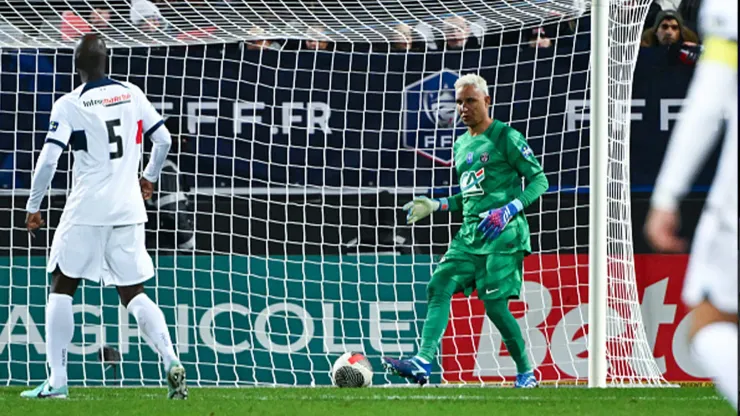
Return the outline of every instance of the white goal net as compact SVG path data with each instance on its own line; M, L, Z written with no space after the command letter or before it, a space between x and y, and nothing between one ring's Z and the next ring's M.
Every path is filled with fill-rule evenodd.
M175 143L149 212L147 243L156 265L156 277L147 283L147 292L163 309L190 382L195 385L329 385L331 363L345 351L364 351L375 368L374 385L405 382L381 372L380 356L411 357L418 349L426 308L426 285L435 266L460 225L460 214L437 213L411 228L399 208L414 195L445 196L458 191L452 165L452 141L465 130L455 113L453 83L463 73L477 72L489 81L493 116L523 132L544 169L552 187L527 210L534 253L525 259L524 299L510 304L521 325L539 379L549 384L585 384L588 377L589 82L591 57L590 2L581 0L357 1L65 1L10 1L0 4L0 187L0 383L31 384L45 379L44 310L50 281L43 267L69 188L73 157L65 152L42 212L49 225L31 240L24 230L24 208L34 164L43 143L53 101L80 85L72 64L72 47L81 34L96 30L104 36L110 51L109 76L138 84L164 116ZM609 136L608 191L608 278L607 341L608 382L615 385L665 385L642 320L632 252L629 181L629 100L638 44L649 1L609 1ZM164 377L156 355L143 339L113 290L83 283L75 298L76 330L69 357L70 383L86 385L158 385ZM510 383L516 368L476 296L453 299L450 323L442 341L432 380L433 384Z

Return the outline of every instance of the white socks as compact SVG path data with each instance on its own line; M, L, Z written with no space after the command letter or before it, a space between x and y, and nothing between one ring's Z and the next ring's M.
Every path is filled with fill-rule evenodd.
M732 405L734 409L738 410L738 375L737 371L738 359L738 325L727 322L718 322L707 325L695 334L691 343L691 352L693 357L708 373L714 381L717 389Z
M127 307L128 311L135 317L141 331L149 340L150 344L154 346L164 361L165 369L168 369L171 362L177 359L163 314L161 310L147 295L142 293L134 297L129 303Z
M430 364L430 362L423 358L417 355L413 358L415 358L422 363L426 365L426 364Z
M72 306L73 298L65 294L50 293L45 313L46 317L45 329L46 333L46 346L47 362L51 370L51 374L49 380L52 387L59 388L67 385L67 357L68 347L74 335L74 320Z

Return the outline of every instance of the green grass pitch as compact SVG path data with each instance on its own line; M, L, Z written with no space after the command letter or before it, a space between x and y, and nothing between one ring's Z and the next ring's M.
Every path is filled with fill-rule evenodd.
M365 415L380 416L403 415L425 416L520 415L548 416L561 415L650 415L730 415L735 414L729 405L709 387L694 387L655 389L648 388L591 390L583 388L546 388L523 390L471 387L453 388L377 388L355 389L321 388L191 388L188 401L167 401L165 388L71 388L69 400L29 400L18 397L22 387L1 387L0 392L0 415L58 415L105 416L128 415L178 416L195 415L213 416L230 415Z

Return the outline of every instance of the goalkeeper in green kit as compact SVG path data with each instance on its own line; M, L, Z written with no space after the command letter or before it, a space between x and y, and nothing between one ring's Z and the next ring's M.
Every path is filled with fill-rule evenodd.
M457 109L468 131L455 140L453 154L461 192L448 198L432 199L425 197L417 197L402 208L407 211L407 223L413 223L429 215L434 211L463 211L463 223L434 272L427 289L428 310L422 333L422 342L418 354L413 358L401 360L383 356L383 365L389 371L423 385L427 382L431 373L432 362L448 322L452 296L461 291L468 295L475 289L485 306L486 313L501 334L503 341L517 368L515 387L522 388L536 387L538 383L529 360L521 330L508 307L509 299L519 298L523 282L523 258L531 252L529 229L523 210L543 194L548 187L548 181L522 134L505 124L490 117L489 110L491 102L486 81L478 75L469 74L459 78L455 84ZM522 190L522 176L527 186Z

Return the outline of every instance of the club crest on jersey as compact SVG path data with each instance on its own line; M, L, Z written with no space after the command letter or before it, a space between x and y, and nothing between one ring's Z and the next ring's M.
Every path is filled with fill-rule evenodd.
M57 121L50 121L49 128L49 132L56 132L58 128L59 124Z
M480 161L483 163L484 163L488 162L489 158L489 156L488 152L483 152L480 157Z
M470 152L467 154L466 161L469 165L470 164L473 162L473 158L474 156L473 152Z
M522 155L526 158L533 155L533 153L531 149L528 145L523 145L520 150Z
M467 171L462 174L460 178L460 183L461 191L464 196L473 196L485 194L481 185L481 184L485 177L485 172L483 168L476 171Z

